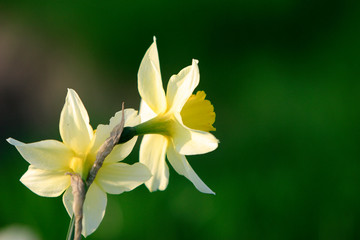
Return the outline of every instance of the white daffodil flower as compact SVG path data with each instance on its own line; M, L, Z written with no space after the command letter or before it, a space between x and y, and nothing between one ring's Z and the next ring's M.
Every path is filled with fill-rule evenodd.
M122 116L122 111L118 112L110 120L110 125L99 125L95 133L89 123L89 116L82 102L76 92L72 89L68 89L66 100L60 116L60 134L63 142L52 140L47 140L26 144L11 138L7 139L10 144L14 145L25 160L30 163L29 170L21 177L20 181L32 191L38 195L46 197L56 197L61 195L65 191L63 198L63 202L69 215L72 216L73 212L73 197L71 187L71 178L67 173L74 173L79 174L85 181L96 158L97 151L104 142L110 135L110 133L115 126L120 123ZM83 227L82 233L85 237L94 232L97 228L104 217L107 201L107 197L106 193L113 194L119 194L125 191L129 191L135 188L150 178L151 174L145 165L138 163L131 165L117 162L127 157L135 145L136 136L126 143L116 145L111 153L107 156L94 181L87 192L83 208ZM131 109L124 109L125 126L133 126L141 122L136 110Z
M150 191L161 190L165 190L168 184L169 172L168 167L165 161L165 155L178 174L183 175L191 181L200 192L214 194L214 193L198 176L189 164L185 155L191 155L207 153L216 149L219 141L209 132L215 130L212 125L215 120L214 109L209 100L205 100L205 93L201 91L194 95L192 93L199 83L199 72L197 59L192 61L192 65L185 68L178 73L170 78L167 88L166 96L162 84L157 47L155 37L154 41L146 53L141 63L138 74L138 89L142 99L140 109L140 114L142 123L134 128L137 135L147 134L143 137L140 148L140 162L148 166L153 176L145 184Z

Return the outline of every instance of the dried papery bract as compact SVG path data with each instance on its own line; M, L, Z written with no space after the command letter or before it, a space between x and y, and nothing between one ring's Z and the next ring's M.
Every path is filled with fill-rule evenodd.
M111 152L119 140L123 131L125 122L124 113L124 103L122 103L122 119L120 123L114 127L114 128L111 132L110 136L101 146L96 156L96 159L91 169L85 184L81 177L77 174L71 174L71 181L72 191L74 198L73 209L75 220L75 227L74 240L81 240L82 225L83 213L83 207L85 200L86 196L86 192L95 179L98 172L102 166L105 159Z
M91 169L88 177L86 181L87 187L91 185L95 178L105 159L111 152L115 145L118 143L124 128L125 121L124 114L124 101L122 104L122 119L120 123L119 124L115 126L111 133L109 138L102 144L97 154L96 159Z
M74 239L79 240L77 239L81 239L82 226L83 212L83 206L85 199L86 192L86 188L84 182L79 174L75 174L69 173L70 176L71 174L71 181L72 191L74 198L73 208L75 220L75 232Z

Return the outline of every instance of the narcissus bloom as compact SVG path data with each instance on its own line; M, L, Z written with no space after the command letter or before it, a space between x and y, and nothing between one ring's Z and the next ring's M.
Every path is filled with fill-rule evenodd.
M63 202L70 216L73 214L73 198L71 186L71 178L67 173L74 173L79 174L85 181L96 158L97 151L104 142L110 135L110 133L115 126L120 123L122 116L122 111L118 112L110 120L110 125L99 125L95 133L89 123L89 119L88 114L82 102L77 94L74 90L69 89L67 95L65 104L61 113L59 126L62 142L54 140L47 140L26 144L11 138L7 141L16 147L25 160L30 163L29 170L21 177L20 181L32 191L40 196L49 197L56 197L60 195L65 191L63 198ZM136 136L133 139L123 144L116 145L113 150L106 158L93 183L88 190L85 200L83 210L83 229L82 233L85 237L96 230L103 218L107 202L107 198L106 193L115 194L119 194L125 191L129 191L135 188L150 178L151 174L145 165L138 163L131 165L117 162L124 159L132 150L136 141ZM133 126L141 122L136 111L132 109L125 109L124 115L125 119L125 126Z
M163 89L156 43L155 38L153 43L147 51L141 63L138 75L138 89L142 99L140 109L140 113L142 124L134 128L138 135L146 134L143 138L140 148L140 162L148 166L152 173L153 177L145 183L150 191L161 190L165 190L168 184L169 172L168 167L165 161L165 155L178 174L183 175L191 181L200 192L214 194L214 193L198 176L189 164L185 155L191 155L207 153L216 149L218 145L218 141L209 131L215 130L212 125L215 120L214 109L209 100L205 100L205 93L201 91L194 95L192 93L199 83L199 72L197 59L192 61L192 65L185 68L176 75L172 76L169 81L166 95Z

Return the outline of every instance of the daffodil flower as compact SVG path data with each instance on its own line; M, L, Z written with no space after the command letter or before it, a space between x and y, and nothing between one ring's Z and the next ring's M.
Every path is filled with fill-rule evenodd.
M215 130L212 125L215 120L214 108L208 100L205 100L205 93L201 91L194 95L193 92L199 83L199 77L198 60L193 60L191 65L180 71L177 75L173 75L170 79L167 88L166 96L162 84L156 41L154 37L154 42L147 51L141 63L138 74L138 89L142 99L140 109L140 114L142 123L134 128L137 135L141 135L146 134L142 140L140 148L140 162L148 166L152 173L153 177L145 183L147 187L150 191L161 190L165 190L168 184L169 172L168 167L165 161L165 154L170 163L179 175L183 175L190 180L199 191L204 193L215 194L198 176L187 161L185 155L191 155L207 153L216 149L218 145L218 141L209 131Z
M38 195L46 197L56 197L61 195L65 191L63 198L63 202L69 215L72 216L73 212L73 198L69 173L79 174L85 181L96 158L97 151L105 140L109 137L112 130L121 121L122 115L121 111L117 113L110 120L110 125L99 125L95 134L89 123L89 119L88 114L82 102L77 94L74 90L69 89L67 95L65 103L61 113L59 126L62 142L54 140L47 140L26 144L11 138L7 139L9 143L15 146L21 155L30 165L26 173L21 177L20 181L32 191ZM107 197L106 193L115 194L119 194L125 191L129 191L135 188L149 179L151 175L147 167L140 163L136 163L132 165L117 162L124 159L132 150L136 141L136 136L129 141L115 146L112 152L108 155L98 173L93 183L88 190L83 207L83 229L82 233L85 237L95 231L104 217L107 201ZM136 111L132 109L125 109L124 115L125 121L125 126L133 126L141 122Z

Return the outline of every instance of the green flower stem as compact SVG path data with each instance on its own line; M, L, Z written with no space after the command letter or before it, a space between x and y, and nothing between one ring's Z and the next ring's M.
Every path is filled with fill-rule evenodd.
M135 136L139 136L147 134L159 134L167 136L171 135L171 131L173 128L174 121L173 121L172 117L171 117L167 115L161 115L150 120L133 127L125 127L117 144L118 144L124 143L130 140Z
M126 142L130 140L135 136L138 135L136 131L136 128L134 127L125 127L118 142L118 144L121 144Z
M75 223L75 219L74 215L72 215L69 225L67 234L66 239L67 240L72 240L74 236L74 229Z
M168 136L171 135L171 131L173 127L174 122L172 117L168 115L161 115L140 124L134 127L136 131L137 135L154 134L159 134Z

